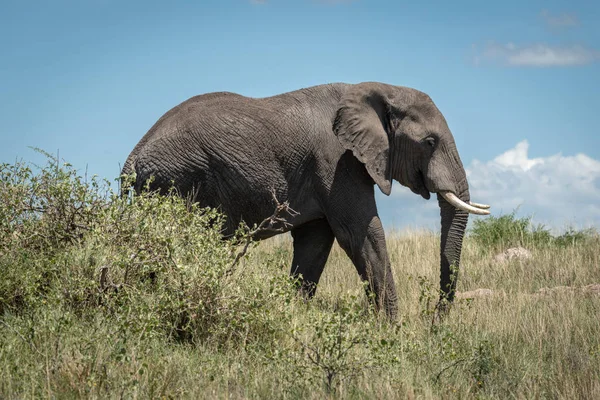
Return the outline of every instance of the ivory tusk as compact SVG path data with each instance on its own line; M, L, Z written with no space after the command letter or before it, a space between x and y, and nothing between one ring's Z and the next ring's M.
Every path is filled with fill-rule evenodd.
M477 208L484 209L489 209L490 207L490 205L482 204L473 202L469 202L469 204Z
M459 199L454 193L445 191L440 193L449 203L458 209L474 214L481 215L488 215L491 213L484 209L475 207L472 205L466 203Z

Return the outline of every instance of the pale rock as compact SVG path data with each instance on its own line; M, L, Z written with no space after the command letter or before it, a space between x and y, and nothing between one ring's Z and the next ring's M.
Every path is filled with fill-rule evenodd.
M465 292L460 292L455 295L459 299L471 299L475 298L492 296L494 293L494 291L490 289L484 288L479 288L474 290Z
M514 260L523 261L531 258L532 256L530 251L522 247L514 247L506 250L498 254L494 257L494 261L501 264L505 264Z

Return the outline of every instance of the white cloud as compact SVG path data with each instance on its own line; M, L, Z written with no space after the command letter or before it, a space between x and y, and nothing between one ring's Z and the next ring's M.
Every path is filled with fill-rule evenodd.
M600 161L583 154L564 157L561 153L544 157L530 158L528 153L529 145L525 139L511 149L486 162L475 160L466 168L470 188L471 198L475 201L492 205L492 215L499 215L509 213L518 208L518 216L533 216L534 223L541 223L559 232L568 226L583 228L594 226L600 229ZM427 202L396 183L392 194L389 199L382 195L378 196L378 202L384 224L388 228L422 227L439 231L439 210L434 196Z
M594 49L588 48L582 45L558 46L552 46L545 44L536 44L524 46L518 46L512 43L504 44L490 43L486 45L481 53L476 55L474 59L476 66L483 62L494 62L509 66L552 67L559 67L583 65L591 63L600 59L600 52Z
M600 162L584 154L565 156L559 154L538 158L529 158L528 153L529 145L526 140L519 143L513 148L485 163L475 160L466 168L472 198L476 201L493 203L494 211L508 213L518 207L521 214L534 215L536 221L558 229L568 224L572 224L581 227L593 225L600 227Z
M505 152L494 159L494 162L504 167L516 167L520 168L525 171L530 170L533 166L538 165L543 163L543 158L529 159L528 156L528 150L529 146L528 142L525 140L518 143L515 148Z
M574 13L562 13L557 15L553 15L547 10L542 10L540 15L543 19L548 27L555 29L574 27L579 25L579 21L577 17Z

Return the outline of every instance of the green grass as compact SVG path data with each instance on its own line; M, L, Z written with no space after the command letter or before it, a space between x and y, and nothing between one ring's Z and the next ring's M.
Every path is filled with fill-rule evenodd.
M534 225L532 222L532 217L516 217L516 210L509 214L494 216L492 215L483 219L479 218L474 221L471 231L471 238L484 248L492 248L499 249L512 246L539 247L542 246L563 246L579 244L595 236L597 232L593 229L577 230L569 227L565 232L559 235L553 235L549 229L542 224Z
M219 240L220 217L211 210L199 210L179 199L149 195L121 198L112 193L107 182L80 176L69 166L50 158L49 165L39 170L22 163L0 166L0 398L395 398L600 398L600 294L576 289L600 282L600 239L594 231L570 231L558 236L513 215L478 220L464 245L458 291L489 288L494 295L458 301L445 321L431 325L438 287L439 237L425 231L393 235L387 240L400 300L399 321L389 322L371 310L355 270L343 252L335 245L314 300L307 302L298 297L288 277L292 243L284 235L253 246L236 264L235 260L247 238L242 228L234 241ZM533 258L500 265L492 260L497 251L516 244L530 248ZM574 290L540 293L539 289L570 285Z

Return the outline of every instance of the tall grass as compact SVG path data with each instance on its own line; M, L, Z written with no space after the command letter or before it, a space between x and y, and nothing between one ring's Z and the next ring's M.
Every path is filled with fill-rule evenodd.
M51 157L47 166L38 170L24 163L0 166L0 398L365 398L600 398L600 295L587 285L600 283L600 239L593 231L571 231L556 237L543 228L536 229L515 214L477 221L464 246L458 290L492 289L492 296L458 300L447 319L432 325L431 320L438 294L439 238L431 233L408 233L387 238L400 300L399 320L391 322L373 312L365 298L363 286L346 255L335 245L314 299L307 302L297 296L288 276L292 243L284 236L258 244L236 263L246 230L240 229L237 240L222 241L219 234L222 218L212 210L202 210L176 197L161 197L150 194L124 198L113 193L108 182L80 176L71 166ZM511 245L525 245L532 253L531 259L498 264L493 255ZM569 290L539 291L567 285Z
M497 216L490 216L483 219L476 219L471 230L471 238L481 245L481 247L495 250L511 246L539 247L542 246L560 246L575 245L585 241L593 237L596 233L594 229L577 230L570 228L560 235L553 235L550 230L542 224L533 224L532 217L516 217L516 209L513 213Z

